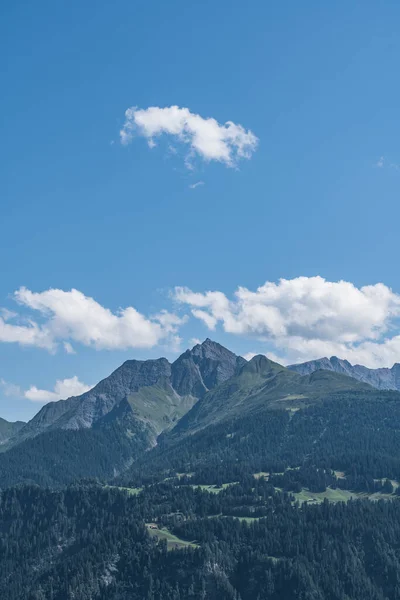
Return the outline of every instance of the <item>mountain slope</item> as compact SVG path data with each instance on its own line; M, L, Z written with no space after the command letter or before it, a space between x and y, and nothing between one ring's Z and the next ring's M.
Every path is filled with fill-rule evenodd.
M347 361L333 356L329 358L326 357L312 361L288 366L289 369L302 375L310 374L315 371L321 369L332 371L352 377L359 381L369 384L378 389L387 390L395 390L400 391L400 363L395 363L392 368L386 368L370 369L361 365L353 365Z
M81 478L94 477L104 480L111 479L128 468L136 457L141 455L149 448L153 433L146 425L134 418L128 402L124 400L91 428L75 429L53 429L19 443L0 455L0 487L2 488L21 483L33 483L45 486L59 486Z
M267 471L281 472L288 468L295 468L310 463L324 469L328 464L333 469L345 470L360 463L360 472L375 469L373 477L397 476L400 469L400 434L396 424L400 422L400 394L396 392L382 392L352 378L333 372L320 370L303 377L260 355L255 357L241 368L240 372L201 398L173 429L159 437L157 447L139 459L122 477L126 484L134 484L172 476L176 473L190 473L197 478L198 483L235 481L246 474Z
M176 436L194 432L213 424L274 409L294 410L306 406L320 397L335 392L346 390L370 390L370 385L356 381L352 378L331 372L325 371L318 371L307 376L301 376L270 360L262 354L254 357L242 367L238 375L229 379L213 390L209 391L181 420L172 432L170 436Z
M16 435L19 430L26 425L23 421L9 422L4 419L0 418L0 445L6 443L12 436Z
M0 524L2 548L0 559L0 598L4 600L201 600L399 600L398 583L400 579L400 505L398 499L390 502L356 502L297 506L289 495L277 492L267 480L248 478L215 494L181 485L175 487L170 483L149 486L136 496L114 488L97 486L70 486L57 492L33 486L22 486L4 491L0 499ZM161 524L146 528L145 523L153 523L156 518ZM171 515L171 505L178 511Z

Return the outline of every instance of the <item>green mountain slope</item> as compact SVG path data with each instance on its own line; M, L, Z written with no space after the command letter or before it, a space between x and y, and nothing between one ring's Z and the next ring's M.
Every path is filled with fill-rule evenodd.
M240 374L231 378L206 394L196 405L179 423L172 433L174 437L181 436L224 421L259 413L268 410L278 409L291 410L302 408L333 392L357 390L372 390L370 386L343 375L326 371L317 371L308 376L301 376L270 360L262 355L256 356L241 368Z
M396 392L384 392L345 376L333 372L317 371L304 377L297 374L259 355L242 367L240 373L209 392L181 419L174 429L160 436L157 447L149 453L139 458L123 476L123 481L138 485L143 481L173 476L177 473L190 474L194 481L206 484L237 480L251 473L264 472L282 473L287 469L331 469L345 472L347 490L355 485L365 490L374 478L390 478L400 481L400 394Z

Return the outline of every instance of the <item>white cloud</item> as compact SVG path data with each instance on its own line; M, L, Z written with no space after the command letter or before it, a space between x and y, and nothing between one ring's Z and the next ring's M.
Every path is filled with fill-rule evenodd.
M400 314L400 296L381 283L358 288L348 281L330 282L320 277L300 277L290 280L281 279L278 283L268 282L254 291L239 286L231 301L223 292L215 291L196 293L186 288L175 288L175 299L179 302L190 306L193 316L203 321L209 329L215 329L219 322L225 331L233 334L251 336L270 343L284 362L294 362L333 354L374 367L390 365L400 359L400 335L393 335L393 329Z
M68 291L57 289L50 289L39 293L35 293L22 286L14 295L16 301L23 307L37 312L41 322L31 320L22 324L10 324L0 317L0 342L13 342L25 346L35 346L54 351L60 342L64 344L65 350L69 353L74 352L71 341L98 349L113 349L146 348L154 347L162 341L176 347L179 338L175 335L184 319L165 311L147 318L131 306L119 310L115 313L101 305L92 298L75 289Z
M191 338L189 341L189 345L192 347L197 346L195 345L200 345L202 343L200 339L198 338Z
M239 160L244 158L249 159L257 147L258 139L250 130L246 130L240 125L229 121L222 125L213 118L204 118L197 114L193 113L187 108L181 108L177 106L161 107L154 106L146 109L130 108L125 112L125 122L120 134L121 143L125 145L130 143L135 136L142 136L146 138L150 147L154 147L156 137L165 134L172 136L181 142L189 145L189 155L187 159L190 165L192 156L198 155L207 161L215 160L229 166L234 166Z
M375 166L379 168L383 168L384 166L384 158L382 155L378 160Z
M189 185L190 190L191 189L195 189L200 186L205 185L205 182L203 181L199 181L197 182Z
M24 392L24 397L35 402L46 402L55 401L68 398L72 396L78 396L89 390L93 386L88 386L80 381L76 375L71 378L62 380L57 380L53 390L38 389L36 386L32 386Z

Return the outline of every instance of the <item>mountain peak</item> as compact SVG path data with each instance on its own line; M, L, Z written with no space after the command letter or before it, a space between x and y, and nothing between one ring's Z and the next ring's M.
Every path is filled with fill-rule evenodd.
M239 370L246 361L218 343L208 338L202 343L196 345L191 349L189 349L178 358L172 365L172 384L175 390L181 395L194 395L200 397L204 395L208 390L213 388L238 373Z
M207 337L201 344L198 344L188 351L194 355L200 355L214 359L219 359L222 355L229 356L236 356L233 352L228 349L217 342L214 341Z
M269 374L280 371L285 370L285 367L271 360L266 356L262 354L254 356L251 360L244 364L241 370L242 373L246 372L251 373L265 374Z

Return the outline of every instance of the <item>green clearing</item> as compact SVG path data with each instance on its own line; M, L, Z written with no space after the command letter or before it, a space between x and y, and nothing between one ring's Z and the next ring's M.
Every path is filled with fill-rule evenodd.
M104 486L107 487L112 487L126 492L130 495L138 495L141 491L142 493L143 488L133 488L129 487L113 486Z
M328 499L331 502L346 502L350 499L355 499L361 495L354 493L347 490L335 489L327 488L325 492L315 493L305 489L298 493L293 494L298 501L302 504L306 502L310 504L318 504L324 501L324 499Z
M210 484L212 485L200 485L198 484L196 485L194 484L190 486L194 489L195 489L199 488L204 491L208 491L208 492L217 494L221 492L224 489L232 485L234 485L239 482L233 482L229 483L223 483L221 487L219 487L216 485Z
M171 533L168 529L164 528L160 529L151 529L150 526L152 524L146 524L147 529L149 534L159 540L167 540L167 550L179 549L187 547L197 548L199 545L193 542L189 542L178 537Z
M392 494L376 493L373 494L352 492L347 490L327 488L325 492L315 493L305 489L298 493L293 494L296 499L302 504L306 502L310 504L318 504L324 501L324 498L333 503L340 502L346 502L351 499L368 499L372 501L382 500L392 500L396 499L396 496Z
M258 472L253 474L254 478L258 479L263 478L267 479L268 480L270 473L268 472Z

